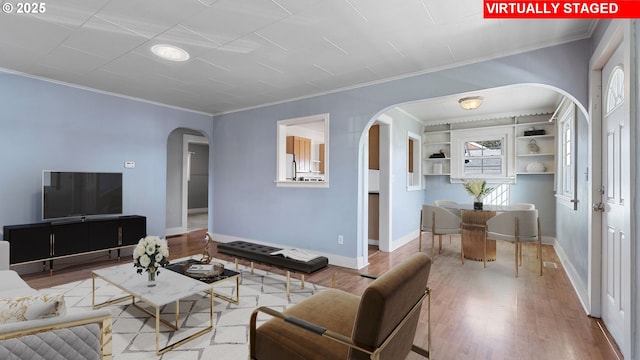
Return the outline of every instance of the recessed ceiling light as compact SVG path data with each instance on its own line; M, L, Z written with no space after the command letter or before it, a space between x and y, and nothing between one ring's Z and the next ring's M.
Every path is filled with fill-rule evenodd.
M164 59L172 61L184 61L189 60L190 56L188 52L178 47L172 45L162 44L159 44L152 46L151 51L156 55Z

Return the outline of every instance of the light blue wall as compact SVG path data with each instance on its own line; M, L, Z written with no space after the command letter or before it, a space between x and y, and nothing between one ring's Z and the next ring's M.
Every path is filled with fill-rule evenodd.
M43 169L101 171L123 171L125 184L124 213L147 215L149 234L164 234L166 222L166 187L167 137L176 127L200 130L209 137L212 175L209 181L210 229L216 233L300 247L353 258L363 256L364 216L363 206L365 165L362 156L366 130L378 115L397 103L520 83L542 83L563 90L583 102L587 99L586 72L589 53L588 41L579 41L527 53L321 96L214 117L212 126L209 116L98 93L6 73L0 74L0 106L0 148L5 175L0 180L0 188L6 192L0 205L0 220L4 224L30 223L40 220L40 175ZM330 189L299 189L274 187L276 120L330 112ZM403 236L417 226L417 216L411 214L420 201L412 194L403 200L401 192L406 183L406 170L394 175L393 237ZM136 161L136 169L125 170L122 163L128 160ZM401 164L397 157L406 152L404 147L394 154L394 163ZM336 245L337 234L344 235L344 245Z
M588 262L589 258L588 251L588 232L590 225L588 222L588 216L591 211L591 205L589 201L589 195L590 189L584 174L587 172L588 165L589 147L589 132L588 123L583 113L577 111L577 153L576 151L577 176L576 180L578 205L577 210L558 203L556 210L557 222L559 225L557 228L557 241L562 250L570 260L573 267L580 280L585 289L588 281ZM594 176L600 176L600 171L594 171Z
M585 40L475 64L306 99L223 115L215 116L212 144L212 165L216 170L213 175L215 204L210 216L216 233L320 251L355 258L363 256L364 219L367 212L363 210L365 190L363 177L366 167L363 163L364 139L369 125L392 105L404 102L520 83L534 83L550 85L586 104L587 96L587 68L590 52L589 43ZM276 188L275 183L276 121L322 113L330 113L330 189L308 189ZM395 215L393 237L407 231L416 216L402 213L398 217L407 218L403 226ZM403 174L394 174L394 188L405 179ZM335 238L339 234L344 235L344 245L337 245ZM394 198L394 211L402 207L403 203ZM415 203L403 204L411 211Z
M213 117L122 98L7 73L0 73L0 168L2 172L0 179L1 198L0 205L0 225L7 225L37 222L41 220L41 174L44 169L83 171L123 172L123 201L124 213L143 215L147 217L148 234L165 235L165 212L167 140L169 133L178 126L196 129L211 135ZM136 161L136 169L124 169L124 161Z
M396 110L391 110L384 113L393 119L392 130L392 174L394 174L394 179L392 183L392 205L391 209L392 223L392 239L397 241L416 232L419 228L419 213L423 203L424 195L424 190L407 191L408 153L408 130L421 137L422 132L422 124Z

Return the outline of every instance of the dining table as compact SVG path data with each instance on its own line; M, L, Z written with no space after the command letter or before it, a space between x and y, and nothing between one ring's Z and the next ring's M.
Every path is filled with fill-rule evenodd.
M441 205L441 207L453 212L461 217L461 236L465 259L479 261L483 261L484 255L484 248L485 226L487 221L498 213L501 212L509 211L509 206L493 205L484 204L481 210L474 209L474 204L467 204L460 203L456 204L451 204ZM486 261L496 261L496 241L488 239L486 243Z

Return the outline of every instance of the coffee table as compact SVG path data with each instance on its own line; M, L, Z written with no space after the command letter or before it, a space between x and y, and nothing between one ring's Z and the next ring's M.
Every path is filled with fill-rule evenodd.
M133 267L130 263L92 271L92 308L98 308L129 299L134 306L150 316L155 317L156 347L156 354L160 355L181 345L209 332L213 329L214 299L213 283L209 284L192 278L173 271L165 270L158 276L154 287L147 287L147 274L137 275ZM179 303L181 299L201 292L209 295L210 301L210 325L203 329L191 335L160 348L159 342L160 322L177 331L179 327ZM129 295L97 304L95 302L95 278L99 278L127 293ZM175 303L175 324L160 317L160 308L170 303ZM136 304L136 298L154 308L154 313Z

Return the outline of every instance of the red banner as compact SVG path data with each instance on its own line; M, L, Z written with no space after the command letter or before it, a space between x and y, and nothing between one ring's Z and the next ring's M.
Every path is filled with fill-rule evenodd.
M484 18L640 18L640 1L627 0L609 1L519 1L497 0L484 0Z

